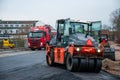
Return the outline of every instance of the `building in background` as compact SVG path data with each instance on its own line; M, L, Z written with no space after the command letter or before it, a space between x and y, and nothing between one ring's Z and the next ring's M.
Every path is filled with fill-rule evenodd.
M32 27L43 25L47 25L41 21L35 20L0 20L0 46L2 49L2 41L4 38L8 38L12 40L14 43L16 48L17 47L27 47L27 36L31 26ZM56 31L53 27L49 25L53 34L52 35L56 34Z
M37 24L35 23L39 21L37 20L0 20L0 35L8 35L14 38L22 38L26 37L29 31L29 28L34 26Z

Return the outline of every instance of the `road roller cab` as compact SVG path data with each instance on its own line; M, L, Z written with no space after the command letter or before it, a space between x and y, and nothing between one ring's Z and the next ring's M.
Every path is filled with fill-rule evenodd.
M56 63L64 64L69 71L91 71L100 72L101 69L104 50L102 46L100 47L93 37L92 38L89 34L89 29L90 24L88 23L76 21L69 19L59 19L61 20L57 20L57 34L50 42L46 47L47 52L46 55L46 60L48 65L50 66L54 66L55 62Z

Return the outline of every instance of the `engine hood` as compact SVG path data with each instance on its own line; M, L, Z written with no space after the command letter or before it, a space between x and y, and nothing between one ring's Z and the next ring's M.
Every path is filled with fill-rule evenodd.
M86 34L80 33L74 33L76 34L71 34L69 37L69 45L72 41L75 45L86 45L86 41L89 39L91 39L91 41L92 41L94 46L98 46L98 44L93 37L89 36L89 34L86 38L85 35Z

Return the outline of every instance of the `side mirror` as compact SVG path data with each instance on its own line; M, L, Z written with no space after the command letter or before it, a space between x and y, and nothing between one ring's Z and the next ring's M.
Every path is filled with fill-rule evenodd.
M72 34L72 28L69 28L69 34Z

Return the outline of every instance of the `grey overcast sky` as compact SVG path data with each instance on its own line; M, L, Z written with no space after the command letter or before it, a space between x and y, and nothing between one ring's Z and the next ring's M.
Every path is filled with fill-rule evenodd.
M0 19L5 20L40 20L45 23L52 25L54 28L55 23L57 19L66 18L70 18L77 19L91 21L101 20L103 24L110 25L110 16L111 12L112 12L117 9L120 8L120 0L0 0Z

